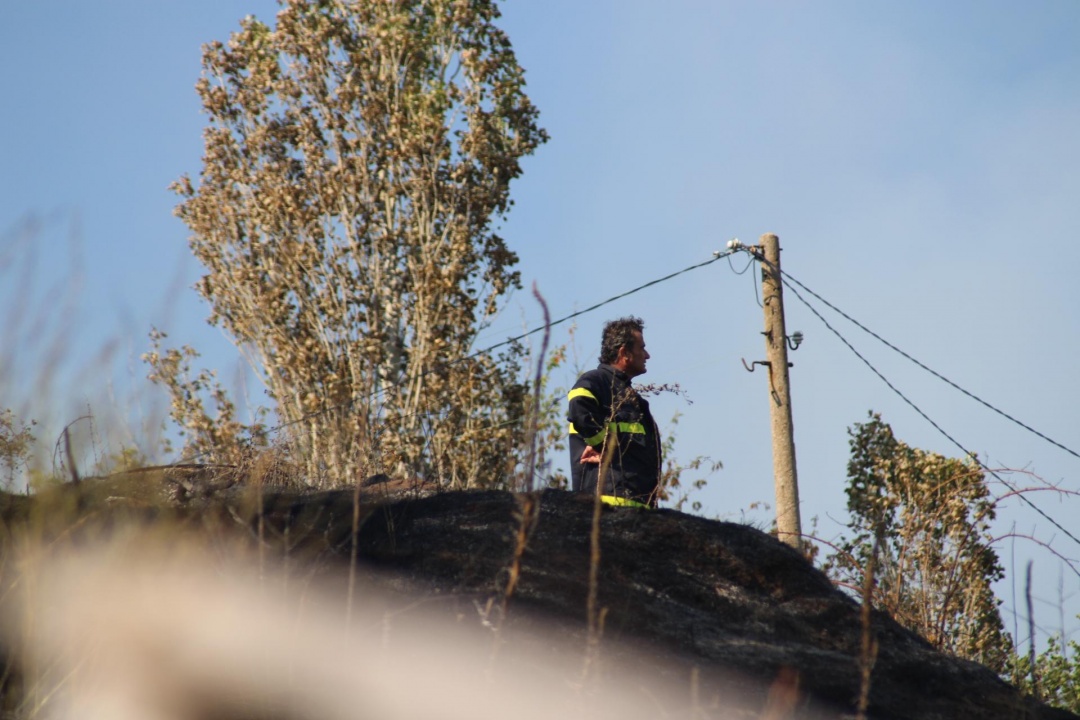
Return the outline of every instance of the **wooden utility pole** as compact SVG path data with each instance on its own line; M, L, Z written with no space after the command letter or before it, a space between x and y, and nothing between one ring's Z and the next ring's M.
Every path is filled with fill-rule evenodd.
M780 540L801 550L801 526L791 405L790 400L788 351L783 302L779 239L774 233L761 236L763 302L765 315L765 334L769 380L769 396L772 436L777 529Z

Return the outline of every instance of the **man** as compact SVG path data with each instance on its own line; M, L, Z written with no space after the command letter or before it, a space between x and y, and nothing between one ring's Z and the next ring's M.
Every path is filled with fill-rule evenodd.
M631 387L631 379L646 372L646 363L649 357L643 336L643 320L635 317L626 317L604 324L599 367L582 374L568 395L569 404L571 472L573 490L595 493L603 463L609 463L608 471L601 486L601 498L609 504L656 507L662 457L659 433L646 401Z

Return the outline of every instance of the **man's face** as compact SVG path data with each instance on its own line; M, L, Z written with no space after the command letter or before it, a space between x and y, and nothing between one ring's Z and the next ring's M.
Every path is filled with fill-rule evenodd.
M645 373L647 360L651 357L646 348L642 333L638 331L632 331L635 341L632 348L625 346L619 350L619 359L622 364L621 370L628 376L632 378Z

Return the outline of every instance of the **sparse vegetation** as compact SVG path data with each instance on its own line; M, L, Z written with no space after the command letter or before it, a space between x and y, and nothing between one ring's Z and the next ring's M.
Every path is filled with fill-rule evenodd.
M679 458L675 451L676 432L681 413L675 412L667 426L667 432L663 435L662 450L664 461L660 482L659 499L668 503L674 508L681 511L689 509L696 513L702 510L702 502L694 496L703 490L708 483L708 477L722 468L722 463L705 456L697 456L684 463ZM689 472L700 476L688 481L685 476Z
M991 584L1005 574L993 546L990 524L995 515L995 502L988 489L982 468L970 459L953 459L911 447L898 439L879 415L871 413L870 418L850 431L851 458L848 465L849 536L843 537L825 567L841 584L860 589L867 583L862 568L875 567L875 604L944 651L967 657L1002 673L1012 652L1012 640L1005 632Z
M991 494L983 467L973 459L953 459L911 447L898 439L879 415L871 412L869 420L850 429L851 458L848 467L849 535L833 545L824 568L838 583L889 614L940 649L986 665L1028 693L1056 707L1080 713L1080 646L1051 637L1042 653L1021 654L1005 629L991 584L1005 575L995 548L1003 537L991 534L991 523L1001 502L1034 489L1068 493L1057 487L1013 488L998 497ZM1044 547L1077 573L1076 562L1053 552L1053 548L1030 537L1031 541ZM876 641L867 635L865 641L870 648Z
M19 473L26 470L29 459L31 455L35 438L32 432L32 428L36 423L32 420L29 425L15 417L11 409L3 408L0 412L0 474L0 481L5 489L9 490L13 488Z
M1038 654L1033 667L1029 657L1021 655L1015 655L1011 658L1008 675L1020 689L1030 695L1038 697L1049 705L1080 714L1080 643L1073 641L1066 643L1058 636L1051 636L1044 651Z

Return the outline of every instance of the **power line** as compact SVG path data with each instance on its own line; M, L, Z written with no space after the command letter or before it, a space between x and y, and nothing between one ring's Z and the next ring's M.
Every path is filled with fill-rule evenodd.
M933 420L920 408L902 392L897 388L837 330L801 295L796 287L787 285L797 298L859 359L899 397L941 434L981 467L1009 489L1021 500L1068 537L1080 546L1080 539L1051 517L1015 487L979 459L977 455L968 450ZM820 300L820 296L781 270L781 275L788 277L800 287ZM830 304L824 303L846 317L849 317ZM759 261L766 262L761 257Z
M549 327L554 327L567 321L593 311L622 298L626 297L646 288L662 283L680 275L705 266L731 255L738 250L731 249L723 252L715 252L710 259L683 269L639 286L579 311L573 313L550 323ZM464 358L469 359L482 354L486 354L498 348L518 341L544 330L546 326L540 326L520 335L498 343Z
M735 275L744 275L755 263L756 257L751 253L747 253L751 255L742 270L736 270L730 256L728 258L728 266ZM751 275L751 284L753 288L755 303L762 308L764 307L760 299L758 285L755 278ZM740 242L736 239L730 242L728 246L734 250L743 248Z
M733 263L730 258L730 254L729 252L728 264L734 274L738 275L742 275L746 273L748 269L754 265L755 260L752 256L748 259L747 263L742 270L736 270Z
M782 274L789 280L803 289L825 305L874 338L903 357L937 378L989 409L1035 435L1079 459L1080 453L1051 438L1001 410L950 380L875 333L804 285L785 271L781 270Z
M498 348L510 345L532 335L596 310L611 303L699 268L704 267L735 253L740 248L731 248L726 251L716 251L711 258L648 282L556 320L500 342L466 356L442 364L436 368L432 368L421 373L420 378L437 371L480 356L489 354ZM306 414L301 417L258 432L257 437L263 438L292 426L332 412L348 409L355 405L356 399ZM395 383L390 383L369 396L368 401L375 400L391 389L402 386L408 379L404 379ZM174 465L189 463L205 456L213 451L207 450L190 457L179 459Z

